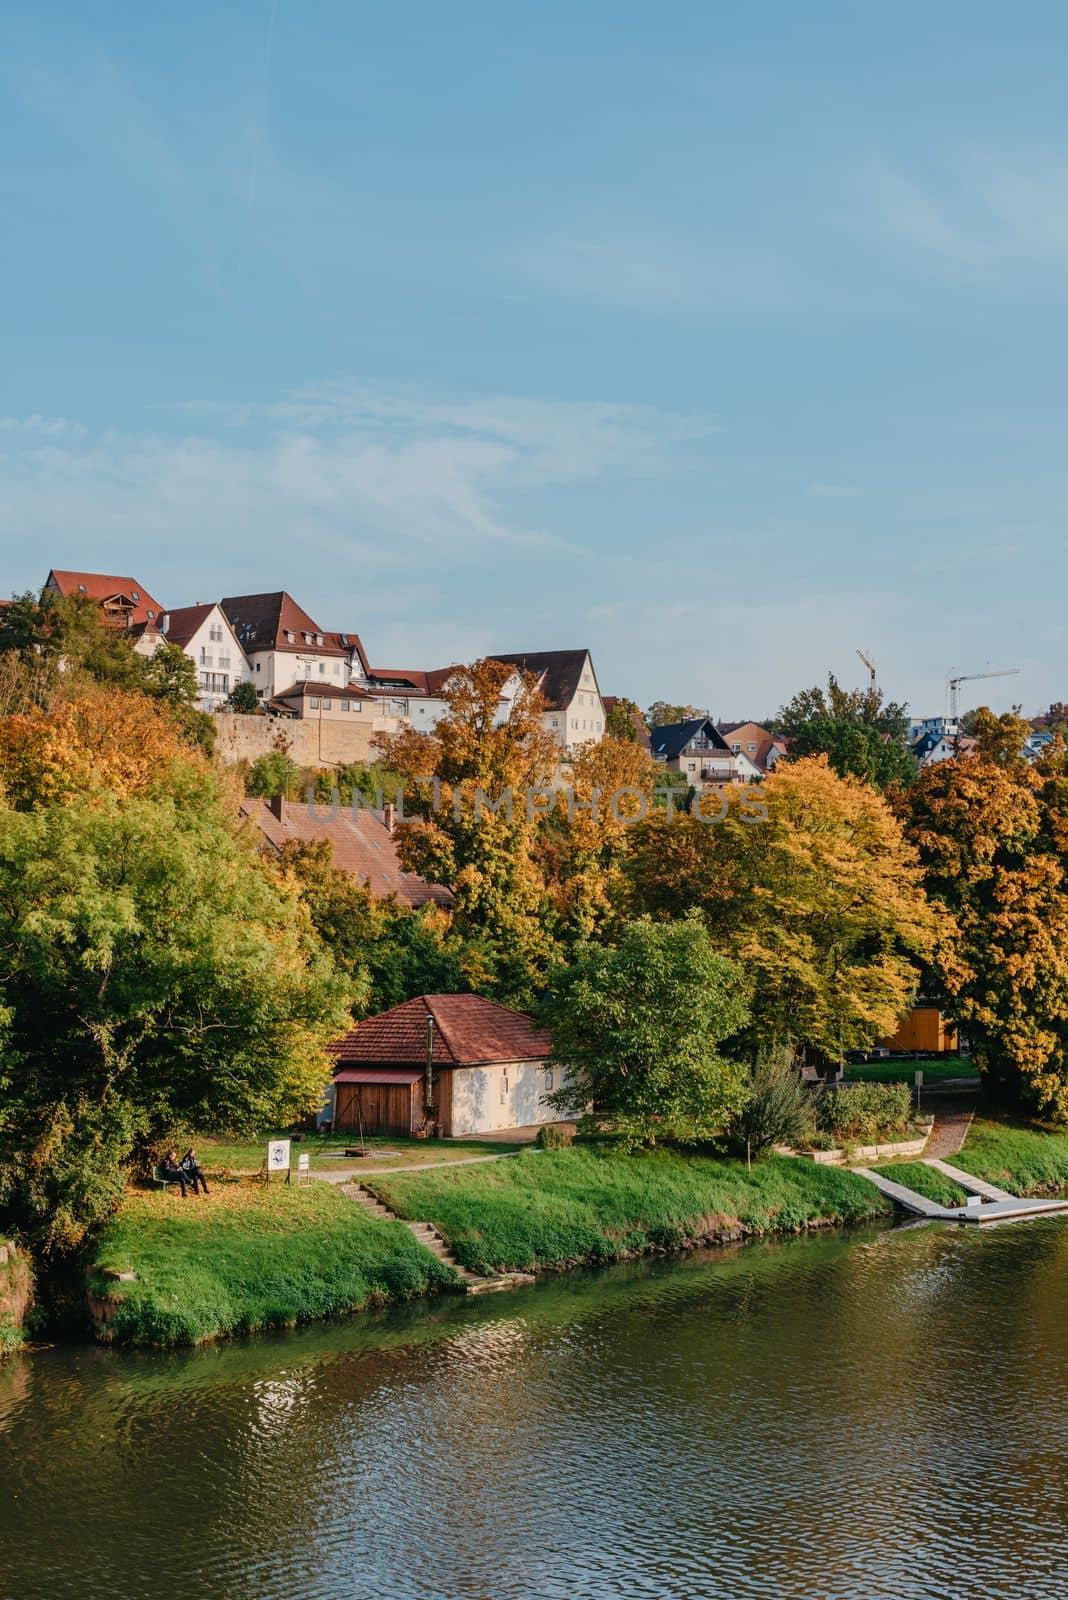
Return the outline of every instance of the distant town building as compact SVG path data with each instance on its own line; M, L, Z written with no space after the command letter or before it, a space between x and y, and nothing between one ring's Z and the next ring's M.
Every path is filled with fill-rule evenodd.
M452 891L443 885L431 885L418 875L404 872L396 848L392 807L386 806L381 814L360 806L354 815L352 808L333 808L328 801L311 807L305 802L294 803L278 797L267 800L249 798L241 802L241 812L262 833L266 848L280 854L287 844L325 842L330 844L333 864L382 900L394 897L398 904L412 908L431 903L447 908L452 905Z
M160 623L164 609L138 580L131 577L52 569L43 588L64 597L79 595L86 596L97 603L102 624L109 629L129 635L134 649L140 654L152 656L162 642Z
M253 679L252 668L226 615L218 604L213 603L181 608L166 613L163 619L163 631L167 642L180 648L193 662L197 672L200 709L209 712L220 709L237 683Z
M545 703L544 724L565 752L574 752L586 744L599 741L604 735L605 711L590 653L584 649L508 654L494 653L491 658L534 677Z
M671 770L680 773L696 791L728 783L757 783L764 775L746 753L733 751L710 717L699 717L679 723L654 728L650 734L653 758Z

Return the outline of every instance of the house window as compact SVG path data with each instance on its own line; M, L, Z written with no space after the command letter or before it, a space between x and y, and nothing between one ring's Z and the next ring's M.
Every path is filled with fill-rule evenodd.
M757 747L755 743L750 743L746 746L749 752L755 752Z
M223 636L222 626L218 623L215 623L210 626L209 635L212 642L222 642Z
M152 609L148 609L147 614L149 620L155 620L155 611Z
M509 1088L507 1072L503 1072L501 1079L500 1100L502 1105L507 1103L508 1091Z
M319 662L319 671L320 675L325 675L326 669L326 664L323 662Z
M138 591L134 590L130 593L133 601L139 603L141 597Z
M552 1092L554 1085L554 1078L552 1070L546 1070L544 1076L544 1086L545 1092Z
M695 771L696 765L693 761L688 764L688 770L691 772Z
M342 712L348 712L350 709L350 702L346 700L340 700L340 708Z
M316 697L310 697L309 702L310 708L315 709L320 709L320 700Z
M257 661L255 664L255 670L258 674L261 669L261 664Z

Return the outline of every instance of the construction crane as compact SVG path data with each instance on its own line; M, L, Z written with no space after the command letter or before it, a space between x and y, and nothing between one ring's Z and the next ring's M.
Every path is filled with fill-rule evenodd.
M870 674L871 686L874 690L876 686L877 677L875 663L862 651L857 649L856 654L868 670Z
M959 704L959 687L963 682L1012 675L1018 675L1021 669L1016 668L991 670L969 674L961 674L948 679L950 698L950 718L955 724L958 720Z

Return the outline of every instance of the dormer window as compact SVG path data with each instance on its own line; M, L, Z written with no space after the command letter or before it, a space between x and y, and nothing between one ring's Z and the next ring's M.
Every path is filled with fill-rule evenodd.
M290 630L286 630L285 635L287 642L291 643L295 643L295 633Z
M315 639L316 644L320 647L324 645L324 636L320 634L316 634Z

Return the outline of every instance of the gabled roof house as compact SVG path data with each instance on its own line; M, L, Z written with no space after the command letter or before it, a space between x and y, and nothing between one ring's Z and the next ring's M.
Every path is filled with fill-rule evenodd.
M454 1137L545 1124L559 1116L547 1098L561 1085L551 1062L551 1037L527 1015L473 994L422 995L366 1020L330 1047L334 1060L334 1127L397 1136L436 1130L441 1136Z

